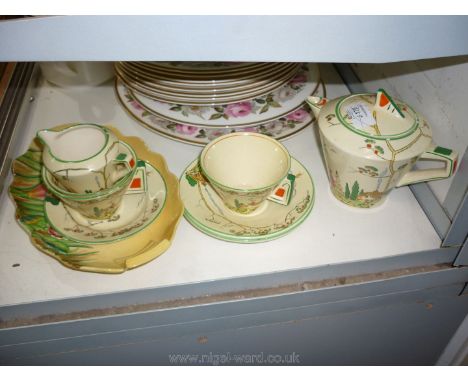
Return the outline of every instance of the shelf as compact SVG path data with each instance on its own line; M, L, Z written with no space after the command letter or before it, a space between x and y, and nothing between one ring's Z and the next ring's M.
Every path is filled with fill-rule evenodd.
M194 61L286 61L309 62L392 62L468 54L468 25L466 16L54 16L0 22L0 35L5 37L0 40L0 61L77 61L81 60L98 61L134 60L145 61L155 60Z
M313 177L316 189L315 205L310 215L303 224L283 238L266 243L246 245L223 242L204 235L182 219L171 247L165 254L148 264L120 275L106 275L72 271L34 248L26 235L14 219L14 204L4 190L0 210L0 240L2 244L0 260L0 307L5 306L137 290L146 290L157 287L199 283L203 281L225 279L361 261L440 248L440 239L409 189L405 187L394 190L383 205L372 211L362 211L340 204L331 194L313 127L308 128L284 142L292 155L305 165ZM153 151L159 152L166 158L171 172L179 176L184 169L201 151L199 147L172 141L144 128L128 116L116 101L112 82L96 88L80 87L61 89L42 80L35 91L33 103L26 100L23 107L30 109L19 132L21 136L13 152L15 158L25 151L37 130L71 122L92 122L116 126L124 135L140 136ZM327 95L332 98L349 93L331 65L320 65L327 89Z

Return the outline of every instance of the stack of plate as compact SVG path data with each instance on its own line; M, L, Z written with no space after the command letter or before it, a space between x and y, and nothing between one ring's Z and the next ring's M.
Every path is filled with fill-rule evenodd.
M219 136L234 131L255 131L281 139L288 137L299 131L312 122L313 118L304 101L310 94L324 95L324 90L319 87L320 77L317 64L283 63L222 63L214 62L204 63L182 62L118 62L115 66L117 76L116 89L119 101L132 116L145 126L168 137L184 142L202 145Z
M164 102L173 102L185 105L197 105L206 106L230 103L260 96L274 90L288 82L296 74L300 64L292 63L270 63L232 64L224 67L211 65L201 67L184 65L171 67L169 63L155 63L121 62L116 64L116 71L124 83L134 90L156 100Z

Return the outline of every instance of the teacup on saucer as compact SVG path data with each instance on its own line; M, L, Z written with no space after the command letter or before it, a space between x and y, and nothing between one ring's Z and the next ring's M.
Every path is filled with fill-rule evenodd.
M307 217L312 209L314 203L315 191L312 179L305 167L295 159L291 157L291 165L290 172L295 178L289 204L282 204L275 201L268 200L254 212L249 214L240 214L228 208L218 194L212 187L200 169L198 160L192 162L185 170L180 178L180 192L185 208L184 216L194 227L214 238L237 243L251 243L264 242L282 237L301 224Z
M144 169L146 173L146 186L143 192L130 186L124 195L120 206L110 218L100 220L88 219L60 201L55 202L48 200L44 205L48 220L57 232L72 239L85 243L102 243L111 242L123 239L135 234L143 229L157 218L163 209L167 198L167 191L165 182L157 169L147 162L145 168L141 167L137 172Z
M274 139L262 134L246 132L238 132L224 135L210 142L201 152L199 160L201 171L228 208L240 214L248 214L252 213L263 204L272 192L287 175L290 168L290 156L288 150L280 143Z
M63 205L76 223L83 226L87 226L95 230L101 231L116 230L120 229L136 221L145 209L148 201L146 174L146 168L139 166L127 190L123 196L120 205L110 218L97 220L87 218L80 213L67 205Z

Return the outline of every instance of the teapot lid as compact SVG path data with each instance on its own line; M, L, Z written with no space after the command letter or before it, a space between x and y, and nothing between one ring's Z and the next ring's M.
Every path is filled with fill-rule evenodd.
M346 97L339 101L336 106L336 116L345 127L360 135L370 138L380 140L390 140L403 138L412 134L419 127L419 116L409 105L399 102L395 102L383 89L379 89L377 93L365 94L357 94Z

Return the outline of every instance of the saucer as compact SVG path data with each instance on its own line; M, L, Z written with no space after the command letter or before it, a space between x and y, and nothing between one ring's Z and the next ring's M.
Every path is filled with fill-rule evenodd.
M148 221L138 228L133 228L126 233L118 233L115 238L98 242L96 238L83 240L81 236L73 236L59 224L54 227L49 220L46 211L58 201L53 194L49 193L42 180L41 173L43 165L41 160L42 144L35 138L30 145L28 151L13 162L13 181L8 190L16 205L16 217L18 222L29 236L33 244L37 249L59 261L63 265L75 270L104 273L120 273L147 263L164 253L170 246L183 212L183 205L179 195L179 183L177 177L170 173L162 156L149 150L139 137L126 137L119 133L117 129L108 126L118 138L133 148L138 158L146 162L152 180L148 190L153 190L145 194L147 199L144 209L148 211L156 199L159 206L150 213ZM100 233L109 232L116 233L120 229L107 225ZM78 227L89 232L91 228L86 223ZM54 128L59 130L72 125L68 124ZM123 225L127 230L131 226ZM162 197L165 193L164 204ZM61 215L65 215L62 208Z
M117 241L136 234L154 221L162 211L165 203L167 192L164 180L156 168L146 162L146 170L140 169L146 172L147 192L134 193L131 189L123 196L122 203L112 217L102 220L87 219L76 211L65 206L60 200L51 198L46 200L45 209L46 218L55 231L67 238L81 242L96 244Z
M315 193L312 178L304 166L295 159L291 158L291 172L295 177L295 185L290 202L286 206L268 200L256 211L249 215L243 215L232 211L226 207L220 198L201 173L198 164L198 159L192 162L183 173L179 181L181 197L185 206L184 216L194 227L208 235L221 240L239 243L253 243L269 241L284 236L303 222L312 210Z

